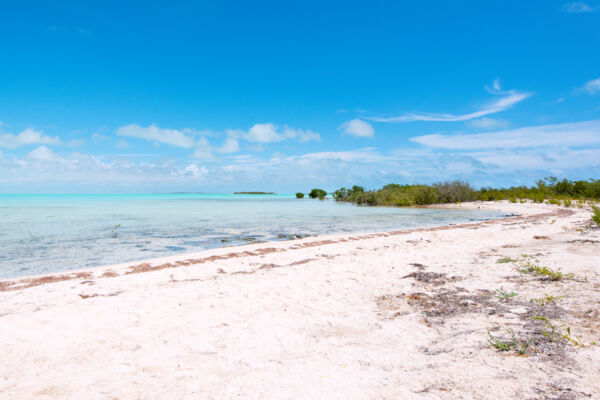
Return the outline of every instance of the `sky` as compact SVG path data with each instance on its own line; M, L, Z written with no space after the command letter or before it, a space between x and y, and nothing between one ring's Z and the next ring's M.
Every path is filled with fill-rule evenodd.
M327 190L357 184L374 189L388 183L431 183L455 179L470 181L475 187L529 185L548 175L573 179L600 178L600 0L577 2L553 1L434 1L420 2L226 1L3 1L0 5L0 193L106 193L274 191L285 194L321 187Z

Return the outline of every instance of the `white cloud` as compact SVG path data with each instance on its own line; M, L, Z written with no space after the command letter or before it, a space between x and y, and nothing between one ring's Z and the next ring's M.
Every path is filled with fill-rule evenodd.
M358 119L354 119L349 121L345 122L338 127L338 130L344 131L342 132L356 137L373 137L375 132L372 126L368 122Z
M28 128L16 135L9 133L0 134L0 147L11 149L13 149L24 146L33 145L53 145L60 144L60 139L57 137L52 137L44 135L40 132Z
M117 135L122 136L142 139L171 145L184 148L194 148L194 139L191 137L178 130L161 128L153 124L147 127L142 127L136 124L130 124L117 129Z
M211 161L209 168L200 160L192 162L167 158L146 158L142 161L124 155L114 156L99 156L77 153L61 158L43 145L21 159L14 157L0 157L0 169L10 173L0 174L0 190L5 191L27 190L32 191L110 192L121 191L205 191L224 192L238 190L240 184L286 193L309 189L316 184L328 190L355 184L374 188L391 182L406 183L430 183L448 179L467 179L476 185L502 185L523 182L530 184L536 179L551 174L566 174L573 179L584 179L600 175L600 146L584 146L570 149L558 144L554 147L457 150L450 152L430 147L412 148L400 148L383 153L372 147L353 150L311 153L286 156L280 154L267 159L248 155L233 155L224 162Z
M423 113L419 112L406 114L394 117L370 118L366 118L378 122L400 122L423 121L439 121L448 122L465 121L504 111L510 108L516 104L532 96L532 93L520 92L513 90L506 91L502 90L499 81L495 80L491 89L488 88L488 91L495 95L502 95L503 97L487 104L477 111L465 114L456 114L438 113Z
M277 126L271 123L260 123L252 126L244 136L243 136L246 140L257 143L269 143L282 141L288 139L296 139L301 142L312 141L310 140L320 141L321 139L320 134L309 130L295 129L285 126L283 132L279 132Z
M283 140L283 137L278 133L275 125L271 123L266 123L264 124L256 124L251 127L245 137L248 140L252 142L265 143L275 142Z
M600 92L600 78L589 81L581 88L588 93L592 95L596 94L596 93Z
M44 162L55 161L59 161L63 159L56 154L45 146L40 146L29 153L26 157L32 160Z
M217 150L220 153L226 154L238 152L240 151L239 143L237 138L230 136L231 137L227 137L223 143Z
M212 148L210 144L206 138L202 137L197 141L195 150L192 156L195 158L206 160L212 160L214 157L212 153Z
M289 139L296 139L300 142L306 142L314 140L315 141L320 141L321 139L320 134L309 130L296 129L285 127L282 134L284 138Z
M545 147L552 146L565 146L569 147L595 145L600 145L600 120L561 124L545 125L486 133L473 134L443 135L436 134L413 137L411 141L432 147L453 150L467 150L501 148Z
M199 168L197 164L190 164L181 171L181 174L185 176L190 176L197 179L202 178L208 174L208 170L205 166L200 167Z
M569 3L564 3L563 8L566 12L571 13L582 13L593 12L599 9L597 8L599 7L593 7L588 4L584 2L573 2Z
M507 121L502 119L497 119L485 117L465 122L467 125L474 128L489 130L490 129L506 128L509 125Z
M472 157L482 162L490 169L498 169L502 171L527 170L546 170L557 169L564 170L580 168L589 168L600 165L600 148L584 149L564 151L563 149L525 149L497 151L487 151L470 153Z

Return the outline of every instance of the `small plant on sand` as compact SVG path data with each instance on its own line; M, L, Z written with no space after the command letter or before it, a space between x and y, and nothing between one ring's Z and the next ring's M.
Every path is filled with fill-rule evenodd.
M592 221L598 226L600 226L600 208L595 206L593 206L592 209L593 213L592 217Z
M121 224L118 224L114 226L112 230L112 236L114 239L118 238L118 229L120 228Z
M496 294L493 296L495 297L502 301L507 301L514 297L518 295L517 293L512 291L510 292L505 291L501 290L497 289L499 290L496 290Z
M538 298L534 298L530 299L531 304L532 303L536 303L542 306L548 305L549 304L556 303L560 300L564 298L564 296L553 296L546 294L543 295L545 296Z
M504 257L496 261L496 263L514 263L518 261L517 259L514 259L510 257Z
M505 341L501 340L495 337L488 331L488 344L500 351L508 351L513 350L522 355L526 354L528 348L530 344L530 341L524 342L517 341L515 333L512 329L508 329L507 332L510 336L510 341Z
M300 192L298 192L295 194L296 198L300 199L304 198L304 193Z
M541 321L546 323L546 329L542 329L542 335L548 339L552 343L556 342L565 341L569 342L574 345L580 347L586 347L581 340L571 335L571 330L568 326L565 333L561 333L558 328L548 320L548 318L541 316L532 316L531 319Z
M566 278L572 278L575 277L571 274L563 274L560 270L560 268L554 270L545 266L541 266L538 264L539 260L533 256L522 255L522 258L517 261L518 271L522 274L526 274L537 275L542 277L547 278L553 281L557 281Z

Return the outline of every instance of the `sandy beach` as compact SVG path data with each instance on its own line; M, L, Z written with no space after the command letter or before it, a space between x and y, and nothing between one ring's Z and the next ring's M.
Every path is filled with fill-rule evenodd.
M230 399L332 398L339 399L481 399L600 398L600 335L600 229L589 229L590 210L538 204L464 203L447 207L480 207L521 215L500 220L407 231L326 236L218 249L199 253L65 273L0 281L0 399ZM560 280L517 271L527 262L565 273ZM501 352L489 343L490 337L509 342L511 329L519 346ZM556 301L530 301L554 295ZM502 300L499 291L516 294Z

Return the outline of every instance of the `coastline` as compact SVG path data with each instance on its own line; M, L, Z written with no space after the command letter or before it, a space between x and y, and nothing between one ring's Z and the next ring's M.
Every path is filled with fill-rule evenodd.
M499 353L486 345L486 330L501 336L503 326L527 331L529 307L524 300L548 293L566 296L555 318L570 325L583 342L600 341L594 330L600 327L599 314L585 314L597 301L595 291L600 285L599 231L579 232L590 212L540 204L514 204L505 202L447 205L440 208L483 207L520 216L455 225L399 231L355 234L338 234L214 249L197 253L0 281L0 318L5 358L0 362L0 397L74 397L94 392L93 398L128 397L252 397L275 398L295 393L297 397L420 397L453 398L462 396L508 398L561 394L560 389L583 394L600 392L600 386L595 381L600 355L598 346L559 349L568 366L541 350L525 357ZM474 311L437 315L415 299L444 291L448 304L457 296L478 296L502 288L516 291L519 299L491 315L482 311L496 307L495 303L482 302ZM517 257L524 253L536 255L541 261L579 278L562 282L545 282L516 274L513 266L496 263L500 257ZM564 389L551 388L550 374L560 377ZM72 379L80 370L86 370L86 378ZM129 383L119 386L117 376L124 376Z
M100 271L112 273L116 270L121 270L143 264L155 265L181 262L215 256L219 256L226 250L226 254L237 253L233 250L249 249L249 251L261 246L276 247L281 244L312 242L319 239L330 240L337 240L341 238L369 235L377 236L421 231L435 228L442 229L482 222L498 221L522 215L512 213L504 217L480 220L466 223L443 225L428 227L387 231L356 232L348 233L334 233L310 235L301 238L264 241L248 244L227 245L204 250L168 255L160 257L153 257L110 264L70 269L60 271L4 278L0 278L0 291L12 290L12 283L44 278L50 281L57 281L50 278L73 276L72 279L85 276L90 277L102 277L102 274L93 274ZM404 208L444 210L445 209L470 209L475 210L485 205L485 209L503 212L502 207L495 207L489 202L467 202L456 204L437 204L425 206L403 207ZM391 208L388 206L376 206L356 205L356 207L380 207ZM179 266L186 266L191 264L183 264Z

